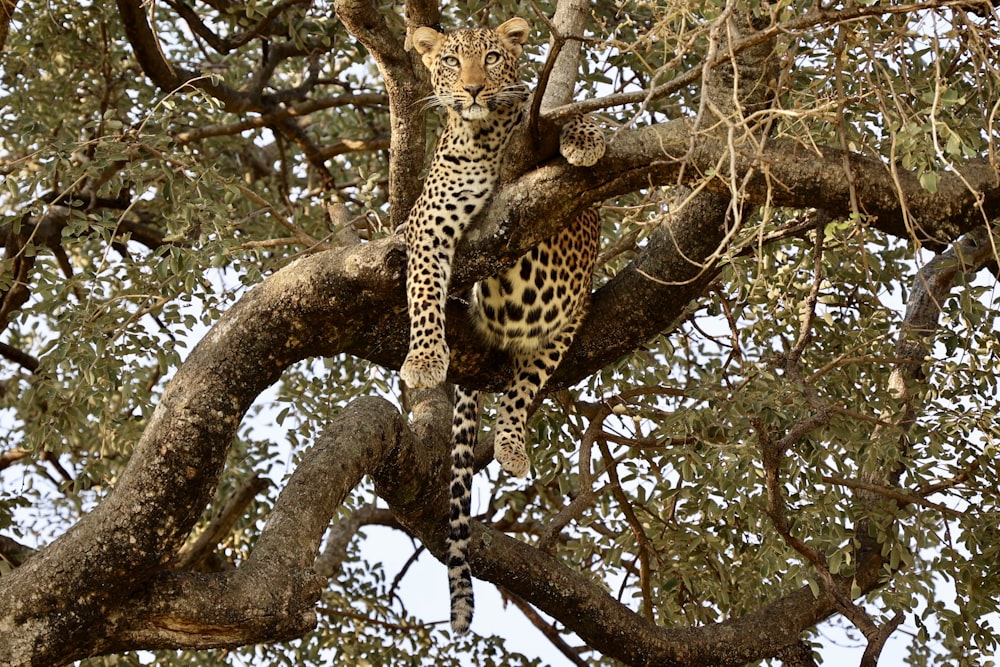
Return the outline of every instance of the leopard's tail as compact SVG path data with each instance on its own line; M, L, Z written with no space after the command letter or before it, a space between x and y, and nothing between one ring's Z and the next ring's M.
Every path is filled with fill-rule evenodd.
M468 560L471 514L471 486L474 469L474 449L476 444L480 409L480 391L468 391L456 386L454 416L452 435L452 480L451 485L448 556L448 570L451 605L451 625L454 632L463 633L467 631L472 620L474 608L474 601L470 566Z

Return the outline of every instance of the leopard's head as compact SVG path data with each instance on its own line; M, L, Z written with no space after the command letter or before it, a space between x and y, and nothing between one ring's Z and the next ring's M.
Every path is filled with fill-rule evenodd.
M495 29L469 29L443 34L426 27L418 28L413 35L413 45L430 71L434 94L431 99L434 104L451 109L466 120L482 120L497 108L514 106L524 100L524 87L519 78L519 57L529 34L529 24L522 18L512 18Z

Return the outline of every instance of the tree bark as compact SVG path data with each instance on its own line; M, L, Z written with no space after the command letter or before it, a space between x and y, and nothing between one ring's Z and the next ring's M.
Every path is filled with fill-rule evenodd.
M170 645L169 633L178 641L178 624L125 634L124 609L137 608L141 591L163 592L155 609L165 618L197 616L197 609L218 608L220 617L207 625L229 629L245 622L224 611L240 605L191 601L209 580L203 575L163 572L214 491L230 443L247 405L290 364L305 357L346 351L396 366L405 352L403 276L404 250L395 238L309 256L273 275L236 304L198 345L168 387L119 482L108 498L63 536L0 580L0 662L16 665L60 664L98 651ZM592 645L612 652L620 626L608 619L626 619L644 631L631 636L620 659L639 665L648 654L687 664L736 664L754 652L736 643L740 630L765 621L783 646L832 609L828 600L812 598L808 588L775 602L760 615L704 629L672 630L643 626L641 620L615 605L603 592L541 554L524 551L524 559L495 562L497 543L521 551L531 548L479 527L475 530L473 572L524 596L536 587L532 601L557 614L573 608L574 628ZM513 221L510 236L490 235L466 246L459 260L462 280L472 280L520 254L544 232L520 222L531 218L552 229L572 215L565 199L538 196L552 190L577 193L576 201L596 196L587 184L615 188L631 177L628 166L642 150L624 141L601 174L573 169L580 181L569 180L566 165L550 164L523 177L500 194L485 221L499 229L502 221ZM438 554L443 549L445 504L427 500L446 489L438 465L424 458L432 450L439 461L446 449L447 433L418 435L420 453L400 446L396 455L410 457L381 475L380 493L393 502L393 511ZM602 316L587 323L561 376L564 383L577 380L608 362L620 349L604 323L633 312L658 309L630 300L628 291L618 291L619 302L599 291L595 309ZM255 640L275 639L306 630L311 622L306 606L317 592L300 557L278 577L275 570L249 564L234 574L219 575L220 591L232 591L273 578L302 602L289 626L260 621ZM964 193L944 207L944 188L936 195L913 195L938 201L950 214L939 228L969 224L970 209L996 217L996 193L984 190L983 209L960 204L969 197ZM455 375L479 385L495 384L504 372L470 365L470 355L460 353ZM625 331L631 349L660 330L661 322L642 322L638 331ZM452 318L462 348L480 350L458 316ZM859 569L859 582L876 581L880 562ZM674 291L659 283L653 298L668 300ZM223 633L215 645L251 639ZM648 281L638 270L627 280ZM623 290L624 278L605 291ZM684 302L667 303L679 312ZM411 470L429 471L414 477Z

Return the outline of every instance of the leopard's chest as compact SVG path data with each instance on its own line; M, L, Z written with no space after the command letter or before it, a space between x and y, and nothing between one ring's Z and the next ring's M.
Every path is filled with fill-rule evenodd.
M454 239L461 235L472 219L483 207L491 195L498 177L500 155L506 136L493 125L477 127L462 123L448 126L437 148L421 194L414 206L407 224L408 241L412 247L422 241L433 246L443 238Z

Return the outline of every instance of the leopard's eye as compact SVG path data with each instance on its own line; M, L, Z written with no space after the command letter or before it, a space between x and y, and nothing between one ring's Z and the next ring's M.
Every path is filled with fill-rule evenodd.
M490 65L496 64L500 59L500 53L493 51L486 53L484 60L485 64Z
M449 67L457 68L460 64L459 58L455 56L446 56L441 59L443 64Z

